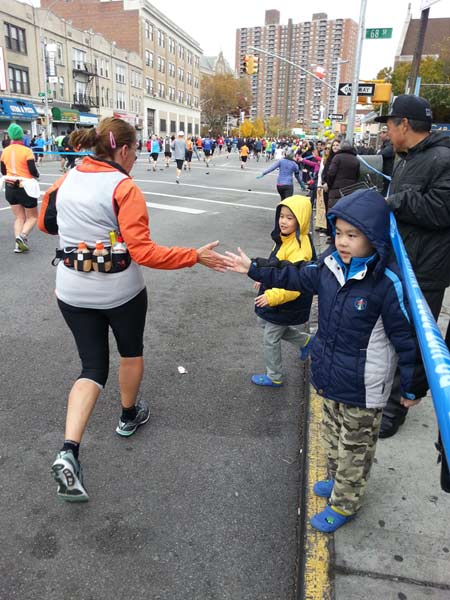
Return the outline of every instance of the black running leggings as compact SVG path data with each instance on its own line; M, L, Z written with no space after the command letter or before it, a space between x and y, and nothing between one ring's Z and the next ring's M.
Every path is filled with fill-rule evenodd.
M145 287L139 294L129 301L118 307L110 309L94 309L75 307L58 300L58 305L65 320L73 334L82 364L82 371L78 379L84 378L92 380L103 387L107 381L109 369L109 345L108 341L109 327L112 329L120 356L128 358L143 356L143 338L147 308L147 292Z
M282 201L286 198L291 197L293 194L294 186L292 185L278 185L277 183L277 190L280 195Z

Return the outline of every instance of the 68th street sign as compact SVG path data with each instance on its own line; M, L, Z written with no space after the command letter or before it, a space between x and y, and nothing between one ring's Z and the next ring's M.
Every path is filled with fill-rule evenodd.
M373 96L375 91L375 84L358 83L358 96ZM338 91L338 95L343 96L351 96L352 92L352 82L344 83L339 83Z

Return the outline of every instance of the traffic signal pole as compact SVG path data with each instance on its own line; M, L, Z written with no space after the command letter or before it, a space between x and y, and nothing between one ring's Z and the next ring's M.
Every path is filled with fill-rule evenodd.
M317 76L313 73L301 66L273 52L264 50L258 47L248 46L247 51L249 50L260 53L275 57L301 70L320 82L321 84L325 85L331 89L332 89L335 94L337 92L337 88L326 81Z
M360 68L361 63L362 51L365 29L365 14L366 12L367 0L361 0L358 30L358 40L355 59L352 84L352 90L350 107L348 112L346 138L351 143L353 143L354 130L355 126L356 109L358 93Z

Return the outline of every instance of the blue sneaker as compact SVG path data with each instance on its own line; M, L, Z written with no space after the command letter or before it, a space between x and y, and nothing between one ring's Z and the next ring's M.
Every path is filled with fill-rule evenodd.
M300 358L302 361L306 361L309 355L310 349L315 337L314 335L310 335L306 343L303 347L300 348Z
M327 506L324 510L313 516L310 520L311 525L318 530L325 533L333 533L340 527L344 525L355 517L355 515L346 516L336 512L331 506Z
M313 491L316 496L327 498L330 498L334 485L334 480L322 480L315 483L313 487Z
M273 380L265 374L252 375L251 380L255 385L264 386L276 387L280 387L284 384L280 381Z

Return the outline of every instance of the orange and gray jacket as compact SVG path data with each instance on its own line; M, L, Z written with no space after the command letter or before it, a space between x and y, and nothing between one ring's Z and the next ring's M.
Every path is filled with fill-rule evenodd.
M77 246L80 241L84 241L89 247L94 247L97 239L109 246L109 231L119 229L133 261L139 265L167 270L193 266L197 261L197 253L195 249L161 246L150 239L148 212L145 200L141 191L131 178L118 164L91 157L85 157L80 165L57 180L47 191L44 196L37 225L41 231L55 235L59 233L61 247Z

